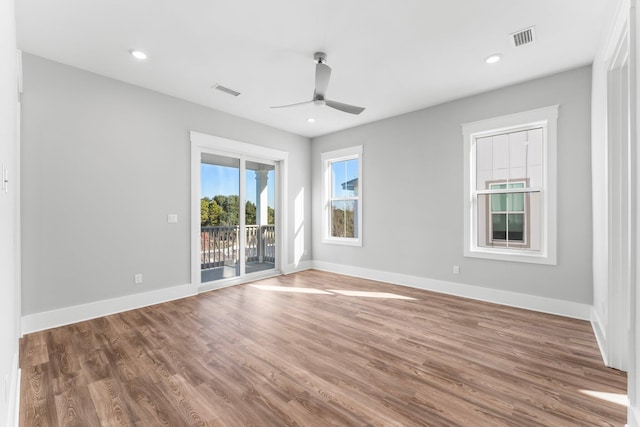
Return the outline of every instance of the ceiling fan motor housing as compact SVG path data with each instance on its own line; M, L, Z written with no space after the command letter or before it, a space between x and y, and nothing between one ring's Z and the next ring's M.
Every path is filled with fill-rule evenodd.
M322 52L317 52L315 53L314 54L314 62L317 63L321 64L326 62L327 57L326 53Z

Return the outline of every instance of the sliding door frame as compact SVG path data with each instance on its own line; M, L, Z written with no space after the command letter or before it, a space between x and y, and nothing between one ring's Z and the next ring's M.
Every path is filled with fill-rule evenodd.
M227 287L258 278L281 274L284 272L288 255L288 242L286 238L286 231L288 227L287 202L287 175L288 153L275 149L198 132L190 131L191 147L191 284L200 292ZM244 239L239 239L240 244L239 249L240 276L203 283L201 279L200 248L200 233L201 159L203 152L240 159L240 181L239 196L242 202L245 195L245 181L246 161L258 161L272 163L275 167L275 197L276 253L275 268L245 275L245 244ZM239 219L241 230L245 227L245 208L244 203L240 203Z

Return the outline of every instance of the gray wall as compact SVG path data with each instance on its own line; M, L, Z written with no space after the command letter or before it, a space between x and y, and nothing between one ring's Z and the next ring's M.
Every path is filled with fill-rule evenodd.
M588 304L592 301L590 134L590 109L591 67L585 67L501 89L317 138L312 141L312 196L313 222L317 226L321 219L321 152L363 144L363 248L322 244L320 227L315 226L313 232L313 256L315 260L480 286ZM460 124L547 106L560 104L558 127L558 266L550 266L467 258L463 257L463 145ZM452 265L461 266L461 275L452 275Z
M309 237L310 229L309 169L310 143L308 139L154 92L30 55L24 55L22 174L23 315L173 286L190 283L190 130L270 147L289 152L289 200L294 200L303 187L306 193L304 231ZM144 284L133 286L134 273L144 273ZM289 207L290 227L288 235L294 236L293 208ZM179 224L167 224L167 216L178 213ZM310 257L310 238L306 238L304 261ZM293 238L291 240L288 263L293 263Z
M304 224L305 260L316 260L456 282L590 304L592 299L590 161L590 66L407 114L318 138L312 141L230 115L30 55L24 55L24 73L22 165L22 201L23 315L183 284L190 283L189 217L190 207L189 129L271 147L290 152L289 187L289 264L294 263L294 201L302 189L305 195ZM546 106L560 103L558 151L558 266L547 266L464 258L462 244L462 123ZM362 248L323 244L320 236L321 200L320 152L356 145L364 145L364 228ZM144 285L133 286L133 273L144 273ZM179 224L166 224L166 214L178 213ZM452 265L461 265L461 275L452 275Z

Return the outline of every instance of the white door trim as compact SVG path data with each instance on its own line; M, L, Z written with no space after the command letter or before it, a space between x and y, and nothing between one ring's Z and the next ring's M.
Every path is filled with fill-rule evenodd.
M630 77L630 38L628 16L612 41L614 49L608 49L607 66L607 145L608 163L607 167L608 187L608 212L609 224L608 237L609 255L608 298L609 304L607 326L607 359L610 366L623 370L628 370L628 341L630 288L634 269L631 261L636 249L632 246L634 225L633 216L635 197L631 190L636 187L632 179L633 171L629 162L634 150L630 143L629 91Z
M200 247L199 235L200 227L200 168L201 156L203 152L213 152L231 157L240 159L242 169L245 159L270 161L275 163L277 168L276 197L276 242L276 270L285 273L288 256L288 241L286 237L286 230L288 230L287 199L287 181L288 153L280 150L193 131L190 133L191 147L191 282L199 291L203 291L201 280L199 255ZM237 278L231 278L228 283L223 279L215 286L241 283L245 281ZM240 173L240 191L244 192L244 173ZM244 208L241 202L240 221L244 221ZM248 280L255 277L244 276ZM210 285L206 290L211 289Z

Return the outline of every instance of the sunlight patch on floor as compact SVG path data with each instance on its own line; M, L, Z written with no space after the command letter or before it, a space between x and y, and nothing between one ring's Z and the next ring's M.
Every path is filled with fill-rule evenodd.
M414 298L393 293L368 291L342 290L333 290L335 289L322 290L314 288L294 287L252 284L251 284L249 286L262 290L280 292L301 293L310 294L333 295L337 294L339 295L355 297L392 299L409 300L417 300Z
M580 390L580 392L586 395L593 397L623 406L628 407L629 404L628 399L626 394L611 393L607 392L602 392L591 390Z

